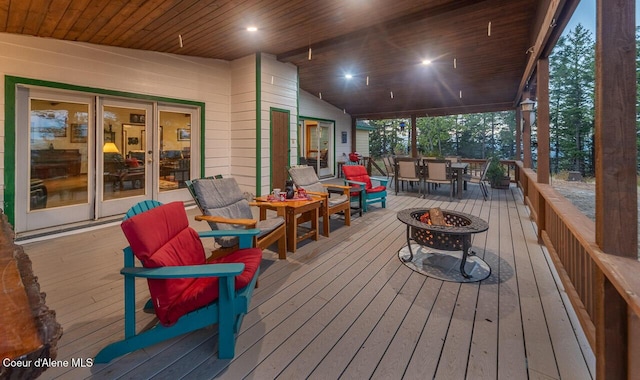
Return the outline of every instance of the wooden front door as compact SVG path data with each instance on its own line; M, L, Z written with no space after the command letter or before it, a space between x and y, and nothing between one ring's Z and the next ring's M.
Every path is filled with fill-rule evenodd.
M271 189L276 188L284 189L288 174L287 169L290 165L289 124L290 112L274 110L272 109L270 114L271 118Z

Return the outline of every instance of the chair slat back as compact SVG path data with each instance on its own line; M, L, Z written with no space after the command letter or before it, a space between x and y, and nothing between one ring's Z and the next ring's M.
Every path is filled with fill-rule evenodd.
M488 158L483 165L481 169L481 176L480 174L481 181L484 181L486 177L486 174L490 165L492 159L490 158Z
M124 220L128 219L132 217L141 213L162 205L163 204L155 200L145 200L138 203L131 207L125 215L123 219Z

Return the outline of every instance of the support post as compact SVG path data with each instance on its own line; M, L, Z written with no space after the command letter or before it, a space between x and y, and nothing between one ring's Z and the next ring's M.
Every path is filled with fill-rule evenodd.
M356 142L357 131L356 127L357 123L357 119L355 117L351 117L351 152L356 152L357 147Z
M549 116L549 63L548 58L543 58L538 60L537 69L537 122L537 140L538 144L537 149L537 166L536 170L538 183L549 184L550 158Z
M417 119L415 114L411 114L411 154L413 158L414 158L418 157L417 142Z
M607 254L637 258L637 186L636 163L636 91L635 0L597 0L596 29L595 94L596 230L596 244ZM623 379L630 378L631 361L636 359L630 358L628 306L607 278L601 273L596 280L596 366L598 379Z

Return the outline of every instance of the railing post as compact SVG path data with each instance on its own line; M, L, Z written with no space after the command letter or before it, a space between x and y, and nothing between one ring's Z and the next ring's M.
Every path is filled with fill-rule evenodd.
M626 355L628 343L627 315L628 311L626 302L618 292L616 288L600 270L596 270L595 276L596 282L595 300L596 304L596 314L594 320L596 331L596 378L616 380L629 379L627 366L630 358Z

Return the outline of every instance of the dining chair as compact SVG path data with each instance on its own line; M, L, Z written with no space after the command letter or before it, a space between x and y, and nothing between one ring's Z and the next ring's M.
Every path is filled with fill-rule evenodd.
M430 194L430 184L448 184L450 187L450 191L449 200L451 201L453 197L454 187L454 183L455 179L451 172L451 161L447 160L426 160L426 168L427 174L425 177L425 183L428 191Z
M470 183L474 183L479 185L483 194L483 198L486 202L488 195L488 188L486 182L487 182L486 175L491 162L491 158L488 158L481 166L480 174L478 175L467 174L463 175L463 180L464 180Z
M421 186L422 179L420 173L420 167L418 159L410 158L396 158L396 163L398 171L397 177L397 181L402 183L402 188L404 191L404 182L409 183L412 187L415 182L418 186L418 191L421 195ZM398 191L396 186L395 192L397 196Z
M395 173L394 158L391 156L383 156L383 161L387 175L390 185L394 182L395 177Z

